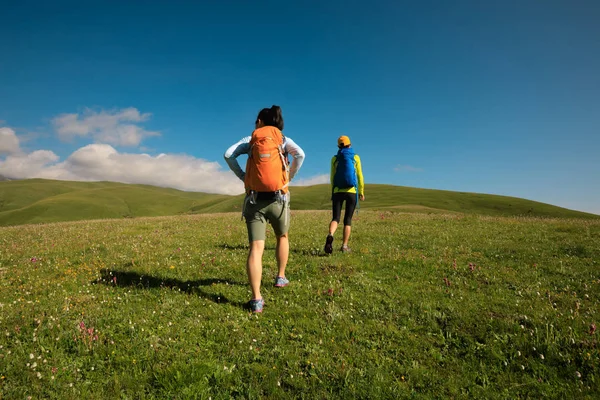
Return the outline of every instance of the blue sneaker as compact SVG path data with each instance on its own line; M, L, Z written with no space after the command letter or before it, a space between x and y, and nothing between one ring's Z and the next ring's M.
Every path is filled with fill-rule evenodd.
M283 277L278 276L275 281L274 287L284 287L288 285L289 284L289 280Z
M256 299L254 300L250 300L248 304L249 307L253 313L262 313L264 304L264 300L262 299Z

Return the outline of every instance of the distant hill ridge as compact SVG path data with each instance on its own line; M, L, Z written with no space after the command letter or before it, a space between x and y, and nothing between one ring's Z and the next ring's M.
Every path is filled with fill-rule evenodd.
M195 213L240 212L244 195L235 196L190 192L147 185L129 184L110 182L84 182L29 179L25 180L7 180L0 182L0 226L79 220L173 215ZM450 213L459 213L498 216L512 216L525 215L539 217L574 218L600 218L598 215L571 210L547 204L519 198L495 195L459 192L377 184L366 185L366 201L361 203L361 210L387 210L407 212ZM327 184L302 187L294 186L291 190L292 210L330 210L330 189Z

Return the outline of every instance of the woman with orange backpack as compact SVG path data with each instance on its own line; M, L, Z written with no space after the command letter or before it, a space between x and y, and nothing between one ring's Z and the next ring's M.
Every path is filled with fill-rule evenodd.
M275 287L286 287L290 281L284 276L289 254L288 232L290 223L289 192L289 183L301 167L305 157L304 152L293 140L283 135L284 122L280 106L274 106L259 111L252 135L242 139L227 150L224 155L225 160L232 171L244 182L246 193L243 209L243 216L246 221L250 248L246 267L253 298L248 302L252 312L262 312L264 303L260 290L262 275L262 256L264 251L267 222L272 226L277 239L276 256L278 267L278 275L275 279ZM245 173L241 168L236 158L242 154L248 154ZM288 157L292 156L292 162L290 167Z
M334 235L340 222L342 205L345 203L343 238L341 249L342 252L350 252L348 245L351 232L351 227L352 217L359 200L364 202L364 181L362 171L360 158L351 147L351 143L348 136L340 136L338 139L338 151L331 161L331 169L330 178L332 193L332 205L333 217L329 227L329 233L327 237L324 249L325 253L330 254L333 252L333 245Z

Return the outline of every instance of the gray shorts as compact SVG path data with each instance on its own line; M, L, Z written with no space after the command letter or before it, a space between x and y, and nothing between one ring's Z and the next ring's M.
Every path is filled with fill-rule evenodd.
M290 222L290 217L289 196L287 201L281 202L274 200L256 200L256 204L252 204L248 201L244 202L245 206L243 214L245 218L248 231L248 236L249 242L260 240L265 240L267 223L270 223L273 228L275 235L278 237L288 233Z

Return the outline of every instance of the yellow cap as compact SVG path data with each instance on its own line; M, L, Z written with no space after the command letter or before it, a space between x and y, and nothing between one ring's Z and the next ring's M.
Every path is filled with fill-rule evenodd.
M340 136L338 139L338 146L342 146L343 147L348 146L351 144L350 139L348 136Z

